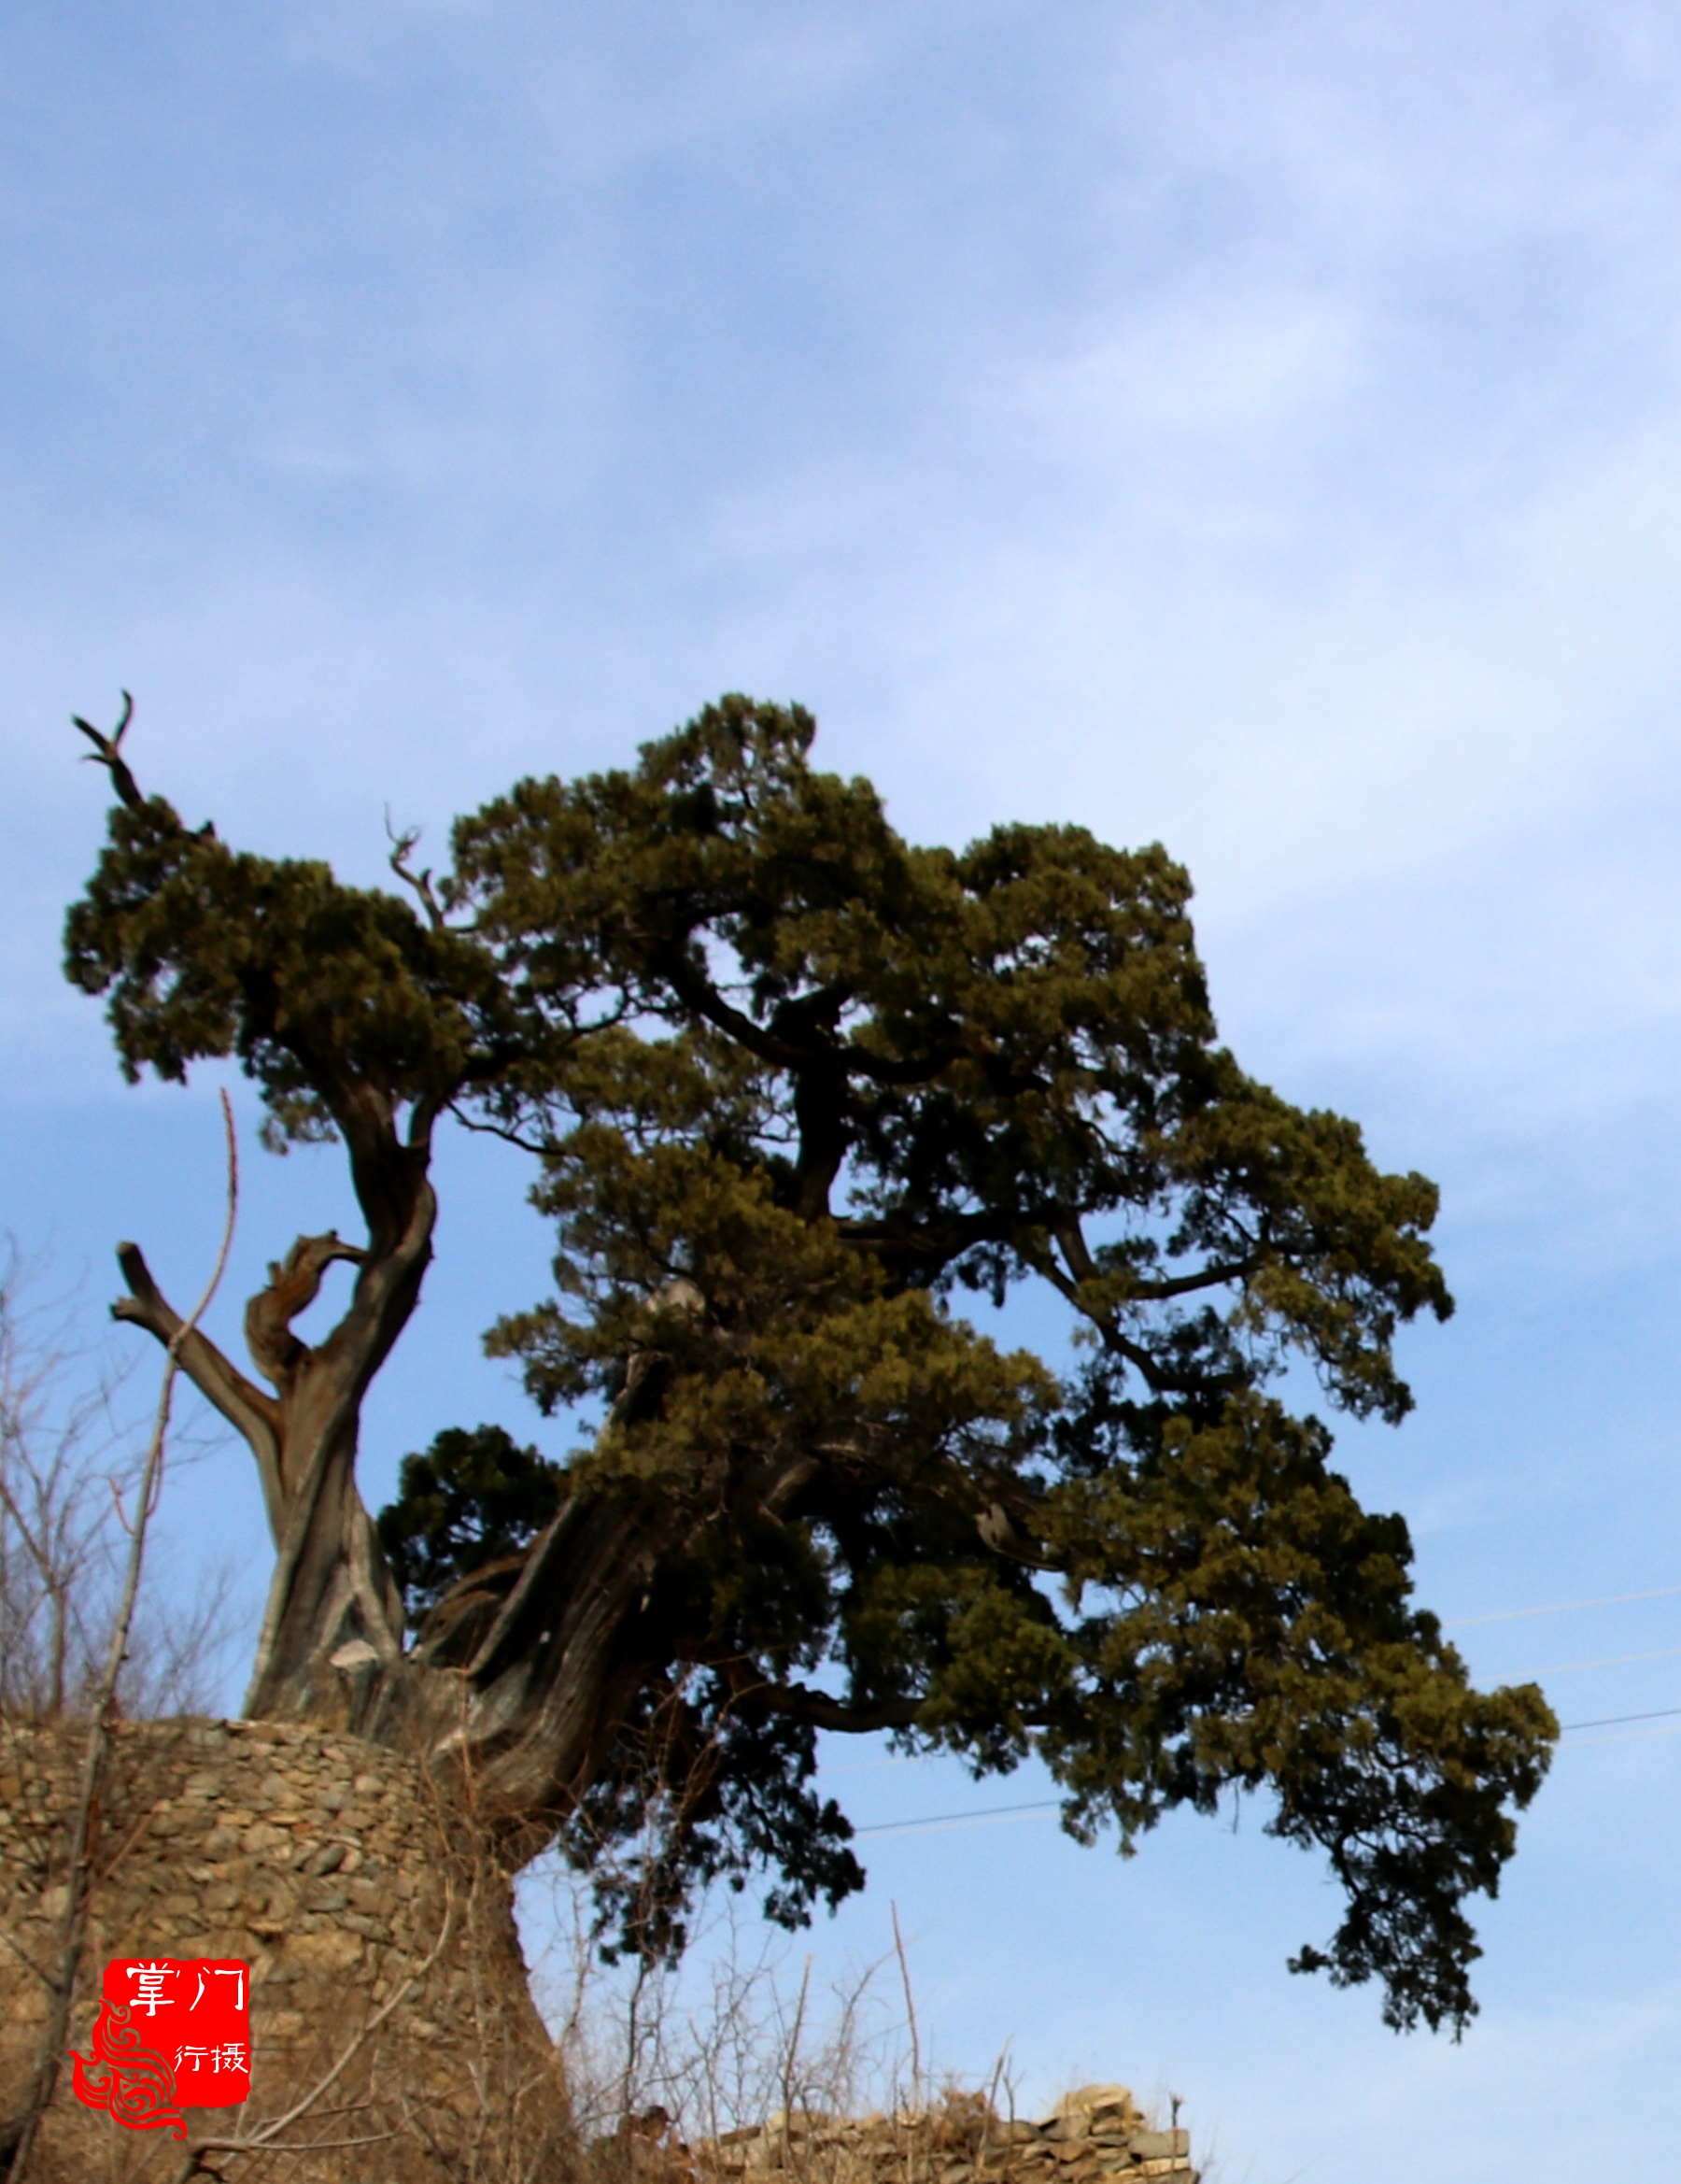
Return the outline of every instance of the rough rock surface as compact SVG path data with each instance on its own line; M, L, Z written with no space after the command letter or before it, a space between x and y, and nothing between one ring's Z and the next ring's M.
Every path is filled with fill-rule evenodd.
M290 2146L373 2134L375 2144L281 2164L293 2184L368 2178L386 2184L496 2174L497 2149L540 2159L533 2176L558 2175L566 2108L556 2051L530 1999L505 1876L476 1850L470 1820L402 1755L346 1736L267 1722L125 1723L117 1733L108 1786L98 1817L92 1922L72 2025L72 2045L85 2049L102 1965L109 1956L236 1957L252 1964L252 2094L244 2107L188 2112L193 2130L235 2134L282 2111L350 2049L352 2061L316 2109L284 2135ZM28 2074L47 1997L24 1963L49 1961L64 1900L65 1817L74 1791L80 1737L0 1723L0 1931L15 1947L0 1947L0 2105L8 2108ZM113 2142L129 2140L137 2163L144 2143L74 2102L65 2074L49 2123L45 2169L78 2178L112 2175ZM359 2049L360 2032L437 1950L436 1960ZM154 2151L146 2174L166 2175Z
M281 2136L299 2154L233 2160L228 2175L263 2184L1099 2184L1100 2178L1197 2184L1184 2131L1153 2128L1123 2086L1084 2087L1038 2122L1000 2117L983 2097L954 2094L932 2108L849 2119L802 2111L684 2147L656 2115L579 2157L570 2137L558 2059L530 1996L504 1873L476 1851L471 1819L401 1755L345 1735L268 1723L200 1721L122 1725L98 1821L92 1921L71 2038L85 2052L101 1969L109 1956L235 1957L252 1964L252 2097L244 2107L187 2112L193 2132L242 2136L283 2111L347 2053L351 2061L322 2099ZM10 2108L31 2068L47 1998L26 1964L49 1962L63 1908L66 1824L79 1758L78 1736L0 1723L0 2113ZM182 2156L174 2139L125 2132L75 2103L64 2077L43 2136L38 2184L116 2184L177 2177ZM396 2006L360 2048L357 2035L396 1996Z

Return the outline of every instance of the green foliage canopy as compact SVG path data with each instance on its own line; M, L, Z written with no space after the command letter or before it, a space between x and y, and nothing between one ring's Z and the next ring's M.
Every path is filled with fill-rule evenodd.
M565 1472L533 1447L521 1445L501 1425L482 1425L475 1429L445 1428L425 1453L405 1455L400 1469L398 1500L382 1511L375 1528L411 1614L417 1620L459 1580L517 1559L558 1510L565 1488Z
M284 1136L354 1127L360 1098L455 1111L532 1149L536 1204L558 1224L557 1293L490 1330L544 1411L572 1411L583 1436L558 1477L508 1443L458 1434L411 1464L379 1531L407 1589L422 1656L508 1592L552 1500L648 1509L655 1544L613 1641L612 1709L563 1837L575 1859L611 1876L634 1946L678 1947L693 1886L770 1865L772 1913L793 1922L861 1882L845 1819L816 1786L819 1733L888 1731L904 1749L956 1751L979 1776L1042 1760L1081 1839L1112 1824L1126 1849L1175 1805L1211 1811L1226 1793L1265 1792L1273 1833L1326 1853L1347 1897L1335 1936L1293 1960L1344 1983L1381 1978L1389 2021L1463 2024L1476 1947L1463 1899L1495 1890L1557 1728L1533 1686L1479 1695L1432 1616L1412 1607L1404 1520L1365 1512L1332 1465L1329 1432L1279 1399L1285 1369L1305 1362L1333 1408L1398 1423L1411 1404L1392 1353L1400 1325L1452 1306L1428 1242L1434 1186L1374 1167L1351 1121L1284 1102L1220 1047L1188 916L1189 880L1160 848L1121 853L1077 828L1002 826L962 853L903 843L869 786L812 770L809 715L730 697L615 773L528 781L456 826L450 872L408 881L419 904L339 887L323 867L238 858L152 801L116 814L113 846L70 927L71 975L112 999L124 1062L177 1075L196 1054L239 1052ZM1024 1288L1060 1298L1076 1344L1067 1361L1001 1347L962 1314L966 1296L998 1307Z
M869 787L812 771L808 716L727 700L622 774L528 782L458 828L452 893L529 1008L575 1021L578 935L626 1017L567 1075L567 1125L544 1131L540 1205L559 1222L558 1296L493 1331L544 1408L609 1399L614 1421L579 1461L594 1474L649 1480L693 1512L693 1544L667 1567L675 1665L712 1664L687 1734L697 1752L735 1711L893 1728L907 1746L959 1751L980 1773L1039 1756L1067 1793L1067 1823L1083 1837L1111 1820L1127 1844L1175 1803L1212 1809L1224 1790L1271 1788L1278 1833L1328 1850L1350 1909L1330 1950L1301 1954L1344 1980L1383 1976L1394 2021L1462 2019L1473 1944L1462 1897L1496 1885L1519 1806L1538 1783L1551 1721L1534 1690L1477 1695L1432 1618L1409 1608L1405 1524L1366 1514L1329 1465L1330 1435L1266 1392L1293 1354L1310 1362L1333 1405L1398 1422L1411 1403L1391 1350L1399 1323L1452 1306L1426 1241L1437 1197L1424 1178L1379 1173L1349 1121L1289 1106L1220 1049L1187 915L1188 878L1158 849L1119 853L1075 828L1001 827L963 854L903 844ZM1045 1283L1070 1307L1086 1361L1070 1374L994 1346L954 1311L965 1289L990 1297ZM793 1669L816 1676L836 1705L795 1704Z

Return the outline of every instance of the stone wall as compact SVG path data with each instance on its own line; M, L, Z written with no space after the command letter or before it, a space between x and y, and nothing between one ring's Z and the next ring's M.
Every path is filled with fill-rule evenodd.
M858 2120L795 2113L700 2144L693 2151L693 2167L708 2184L1098 2184L1105 2179L1169 2179L1171 2184L1197 2184L1185 2130L1152 2126L1123 2085L1088 2086L1060 2101L1051 2115L1037 2121L1000 2118L982 2096L956 2094L935 2109L876 2115Z
M348 2052L352 2061L313 2112L284 2134L291 2147L363 2136L374 2143L261 2166L293 2184L437 2184L438 2179L560 2177L566 2109L556 2053L530 1996L505 1876L477 1848L469 1815L446 1806L420 1770L397 1753L348 1737L264 1722L195 1722L122 1725L98 1821L92 1922L71 2036L85 2052L103 1964L112 1956L235 1957L252 1964L252 2093L242 2108L188 2111L193 2130L233 2134L278 2114ZM64 1902L65 1822L79 1760L79 1736L0 1724L0 1929L17 1947L0 1949L0 2107L10 2108L30 2070L46 1995L20 1959L49 1960ZM123 2132L73 2101L66 2072L46 2132L44 2174L83 2180L117 2174L118 2141L134 2175L170 2175L142 2134ZM364 2029L436 1952L435 1961L373 2034Z
M350 2064L280 2144L307 2151L230 2163L238 2184L1196 2184L1184 2132L1153 2128L1121 2086L1086 2087L1038 2122L1000 2117L979 2096L954 2095L930 2110L852 2120L799 2112L687 2148L654 2116L578 2157L570 2137L559 2062L530 1996L506 1878L478 1849L470 1818L401 1755L346 1736L268 1723L193 1721L120 1726L98 1819L92 1919L71 2041L85 2052L104 1962L114 1956L235 1957L252 1964L252 2097L244 2107L187 2112L193 2132L241 2135L283 2112L347 2053ZM0 2115L12 2110L31 2070L47 1998L24 1963L50 1961L64 1907L66 1827L80 1756L79 1735L0 1723L0 1932L14 1947L0 1946ZM125 2132L76 2103L64 2075L30 2184L142 2184L178 2177L181 2153L174 2138ZM359 2046L359 2035L397 1997L388 2018Z

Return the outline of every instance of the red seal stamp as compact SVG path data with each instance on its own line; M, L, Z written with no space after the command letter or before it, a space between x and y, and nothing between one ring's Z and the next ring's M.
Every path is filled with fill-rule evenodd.
M101 2008L93 2028L91 2057L72 2052L74 2092L86 2106L106 2109L117 2122L130 2129L171 2128L184 2136L183 2106L229 2106L248 2098L250 2070L249 1966L239 1960L114 1959L105 1968Z

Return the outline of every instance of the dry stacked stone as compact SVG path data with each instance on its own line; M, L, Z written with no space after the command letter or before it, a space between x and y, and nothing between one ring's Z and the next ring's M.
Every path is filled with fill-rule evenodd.
M1183 2130L1154 2128L1121 2085L1084 2087L1038 2122L1000 2117L982 2097L954 2095L935 2108L847 2119L800 2111L684 2148L657 2116L575 2157L556 2052L530 1999L505 1874L481 1851L468 1814L402 1754L336 1733L271 1723L190 1721L120 1725L97 1817L92 1913L71 2040L85 2051L103 1965L109 1957L229 1957L251 1964L252 2099L244 2108L188 2111L194 2133L241 2134L285 2110L349 2050L353 2059L318 2106L284 2134L287 2148L317 2148L250 2171L292 2184L1095 2184L1108 2177L1197 2184ZM54 1958L65 1900L64 1859L81 1753L79 1732L0 1723L0 2113L9 2109L32 2069L47 1997L28 1965ZM126 2133L74 2102L65 2078L47 2124L36 2175L42 2184L169 2177L177 2173L154 2134ZM360 2048L357 2035L395 1995L398 2005Z
M287 2141L391 2131L377 2148L287 2164L294 2184L362 2179L405 2184L462 2174L463 2147L517 2141L530 2158L555 2145L533 2176L560 2176L565 2102L554 2048L530 1999L505 1876L477 1844L468 1813L446 1803L426 1774L401 1754L345 1735L275 1723L194 1721L121 1725L97 1821L92 1914L72 2038L84 2050L104 1963L113 1956L231 1957L251 1964L252 2093L246 2107L188 2113L195 2130L234 2131L284 2109L349 2048L375 2013L417 1975L444 1935L437 1959L363 2046L322 2105L341 2111L332 2126L305 2121ZM24 2081L47 2004L40 1982L24 1966L51 1960L65 1901L64 1855L81 1747L80 1733L0 1723L0 1932L16 1947L0 1947L0 2108ZM77 2106L63 2084L48 2134L66 2176L79 2177L73 2141L91 2125L101 2134L100 2176L116 2127Z
M1153 2127L1123 2085L1094 2085L1066 2096L1050 2116L1037 2121L1000 2118L982 2096L954 2095L936 2109L879 2113L856 2120L798 2112L702 2142L692 2150L693 2168L705 2184L741 2178L743 2184L1095 2184L1102 2178L1174 2179L1174 2184L1198 2184L1184 2129Z

